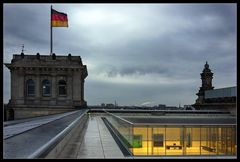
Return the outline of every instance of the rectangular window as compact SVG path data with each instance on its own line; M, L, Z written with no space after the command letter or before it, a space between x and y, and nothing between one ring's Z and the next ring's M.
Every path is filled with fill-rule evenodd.
M28 95L29 96L34 96L35 92L34 91L34 85L28 85L28 91L27 89Z
M32 79L28 79L30 80L27 80L26 84L27 96L34 96L35 92L35 85L33 80Z
M50 86L43 86L43 96L50 96Z
M59 80L58 84L59 88L59 95L62 96L66 96L66 90L67 92L66 85L66 81L64 80Z
M59 95L66 95L66 86L59 86Z
M164 139L163 138L163 134L153 134L153 146L156 147L163 147L163 143Z
M51 85L49 80L46 79L42 81L42 92L43 96L50 96L51 94Z

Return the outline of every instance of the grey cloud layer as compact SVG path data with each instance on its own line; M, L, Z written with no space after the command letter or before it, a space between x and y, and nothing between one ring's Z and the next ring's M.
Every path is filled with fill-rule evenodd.
M202 70L205 61L209 61L210 67L214 73L214 87L228 86L232 86L236 84L236 4L129 4L92 4L81 4L77 5L65 4L53 5L57 10L68 13L69 24L69 28L54 28L54 52L60 55L71 53L74 55L81 55L84 64L88 64L89 75L86 81L86 98L89 104L96 104L113 101L118 95L118 100L125 104L138 104L146 102L165 103L172 105L178 105L179 101L189 104L194 103L196 98L195 94L201 83L199 74ZM49 54L49 15L50 5L46 4L28 5L10 5L4 5L4 62L10 62L11 52L20 52L20 44L24 43L26 47L26 52L34 54L38 52L45 54ZM175 82L166 88L165 85L158 84L153 87L145 85L136 85L136 86L117 83L110 83L99 80L95 80L98 74L104 74L108 78L140 76L144 77L149 74L154 74L154 77L160 78L167 78L169 81L174 80ZM180 91L180 82L187 79L194 80ZM102 92L100 98L96 92ZM179 84L175 83L178 79ZM228 76L227 80L224 76ZM19 46L18 51L16 46Z

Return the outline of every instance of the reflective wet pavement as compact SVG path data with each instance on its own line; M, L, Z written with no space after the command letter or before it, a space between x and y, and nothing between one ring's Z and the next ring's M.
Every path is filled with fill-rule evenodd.
M42 125L41 127L37 127L33 129L31 129L31 131L22 132L22 133L4 140L3 143L3 150L4 150L3 154L3 158L9 159L22 158L26 158L43 145L49 141L64 129L80 115L84 112L81 110L82 111L77 111L77 112L59 119L53 121Z
M118 146L102 120L100 115L94 115L92 113L89 117L88 125L86 130L86 134L85 134L78 153L77 157L78 159L85 158L102 158L100 159L107 158L125 158L120 149Z

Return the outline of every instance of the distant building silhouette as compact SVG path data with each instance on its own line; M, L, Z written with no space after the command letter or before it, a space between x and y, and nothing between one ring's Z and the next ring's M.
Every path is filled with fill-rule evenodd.
M212 85L213 74L209 68L209 66L207 62L206 63L204 67L203 72L201 74L202 86L200 88L198 93L196 94L198 97L196 101L196 103L199 103L200 104L204 102L205 91L208 90L214 89L214 87Z
M209 66L207 62L206 61L202 74L201 72L202 85L200 88L198 93L196 94L198 97L196 100L196 101L192 106L198 110L216 110L229 111L233 114L236 114L236 91L237 91L236 87L227 87L223 88L215 89L214 88L212 85L213 74L209 68Z

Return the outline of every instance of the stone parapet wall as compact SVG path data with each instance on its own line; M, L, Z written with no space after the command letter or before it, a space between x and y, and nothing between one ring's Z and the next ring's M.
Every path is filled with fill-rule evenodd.
M14 117L15 121L17 119L22 119L35 117L49 115L61 113L68 112L76 110L77 109L68 109L52 108L34 108L36 109L30 108L13 108L14 113Z

